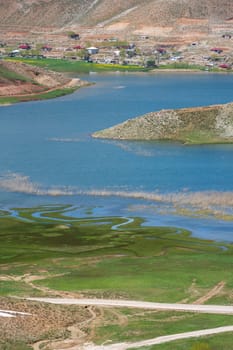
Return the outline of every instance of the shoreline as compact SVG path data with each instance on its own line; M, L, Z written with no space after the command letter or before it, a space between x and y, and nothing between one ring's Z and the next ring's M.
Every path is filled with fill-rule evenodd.
M16 103L50 99L70 94L82 87L93 85L90 82L82 80L78 78L72 78L68 83L62 84L52 88L39 92L27 94L4 95L0 96L0 102L0 107L5 107L10 106ZM137 75L146 74L152 75L168 73L166 74L210 74L232 74L233 72L232 70L228 71L224 70L220 70L216 71L187 68L155 68L147 71L140 70L136 71L124 70L114 70L116 69L108 70L100 70L92 71L85 73L80 72L80 74L89 76L92 74L108 75L117 74L133 74ZM53 93L56 95L49 97L47 94ZM72 73L68 71L64 73ZM2 101L1 100L6 100L6 102Z
M68 83L58 86L52 88L41 92L28 94L8 95L0 96L0 103L0 107L3 107L10 106L16 103L24 102L28 102L38 100L43 100L50 99L70 94L72 93L80 88L85 87L91 85L91 83L82 80L78 78L72 78ZM49 97L47 96L51 93L56 93L57 91L58 95ZM9 102L10 100L11 99L18 99L20 100L16 101ZM2 102L1 99L5 99L7 100L9 99L6 103Z

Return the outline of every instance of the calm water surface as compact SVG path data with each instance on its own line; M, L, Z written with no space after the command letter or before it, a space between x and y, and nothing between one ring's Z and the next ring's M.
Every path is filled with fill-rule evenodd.
M72 213L76 215L85 215L85 208L93 208L93 215L142 215L152 224L172 225L190 228L197 235L218 239L233 240L233 224L219 220L183 217L171 213L174 203L170 206L169 213L160 213L156 197L147 198L149 194L162 196L162 202L167 205L165 195L186 193L203 194L206 201L209 191L217 191L217 197L224 193L233 191L233 145L187 146L171 143L112 141L92 139L90 135L95 131L151 111L169 108L176 108L232 102L233 80L232 75L224 74L145 74L92 74L82 78L94 82L93 86L81 89L71 95L48 101L24 103L0 108L0 144L1 148L0 159L0 208L35 206L50 203L61 203L72 204L80 209Z

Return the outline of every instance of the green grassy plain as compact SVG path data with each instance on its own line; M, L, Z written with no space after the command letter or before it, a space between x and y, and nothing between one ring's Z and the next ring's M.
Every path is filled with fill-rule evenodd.
M176 62L168 64L162 64L158 67L147 67L135 65L108 64L102 63L92 63L83 61L68 59L39 58L25 58L21 57L19 58L7 58L7 60L14 61L18 61L48 69L60 72L88 73L91 72L112 72L116 71L127 72L143 72L165 70L174 70L205 71L207 70L205 66L191 64L183 62ZM208 68L209 71L216 72L223 72L223 70L216 67L212 68ZM232 70L227 70L227 72L232 72Z
M117 324L117 320L112 319L112 323L111 324L99 326L96 330L97 333L96 342L101 345L106 339L111 339L113 343L117 343L119 340L126 342L145 340L167 335L198 330L204 328L209 328L224 325L229 325L233 320L233 316L215 315L200 315L193 313L163 312L147 312L132 310L127 310L121 312L127 315L127 322L120 324L122 325ZM232 339L232 334L227 334L221 335L210 336L202 338L196 338L176 341L168 343L146 347L141 347L137 349L156 350L170 349L181 350L192 350L194 345L205 343L209 346L206 350L214 349L232 349L233 347L229 340ZM217 348L220 344L220 339L223 340L225 336L228 340L223 347Z
M126 219L121 217L75 218L65 213L70 207L58 206L18 209L18 218L9 216L5 210L0 217L0 234L1 238L0 253L1 286L0 294L3 298L39 296L53 295L55 296L62 292L81 294L86 297L120 298L162 302L182 302L191 303L206 295L219 283L225 283L218 294L206 299L206 303L232 304L233 294L232 259L233 247L229 244L219 244L213 241L197 239L184 229L172 227L147 227L141 225L143 221L139 218L128 224ZM95 326L93 341L100 344L110 338L114 342L147 339L162 335L215 327L233 324L233 316L216 315L176 312L162 312L139 310L130 310L122 308L115 311L107 309L104 311L103 322ZM209 347L196 349L201 340L185 340L174 343L154 346L149 349L202 350L233 349L230 339L230 334L202 338ZM218 348L221 339L224 339L224 346ZM126 224L114 229L114 226L122 223ZM27 349L27 339L22 350ZM30 281L27 276L35 276ZM40 216L34 215L39 212Z
M107 64L101 63L93 63L82 61L67 59L61 59L41 58L37 59L37 58L10 58L6 60L17 61L33 65L52 70L58 72L72 72L77 73L102 72L112 72L116 71L131 72L143 72L148 71L151 69L140 66L134 65Z
M188 231L171 227L149 227L141 226L142 220L136 217L134 222L120 227L115 230L111 227L117 224L124 223L125 219L116 217L86 219L76 219L63 216L63 209L58 208L57 212L49 211L39 218L33 217L33 210L41 209L23 209L19 211L20 218L0 217L1 234L0 263L7 267L8 273L17 275L30 272L31 264L36 264L48 270L49 274L65 273L63 277L49 277L35 283L59 290L92 292L101 294L102 292L115 293L123 293L128 297L142 300L166 302L177 302L183 298L188 298L189 302L193 301L197 296L203 294L216 284L223 280L226 282L225 291L221 296L223 303L229 304L233 301L227 291L233 287L233 280L231 272L232 264L232 245L220 245L212 241L197 239L191 236ZM194 284L196 293L192 294L189 288Z

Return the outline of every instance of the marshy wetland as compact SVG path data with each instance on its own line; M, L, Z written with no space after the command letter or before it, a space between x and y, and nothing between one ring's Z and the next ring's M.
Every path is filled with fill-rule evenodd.
M70 95L49 101L23 103L1 108L0 123L0 137L1 151L0 174L1 204L0 219L1 235L0 258L1 308L29 312L32 316L7 320L0 319L1 326L0 349L27 350L40 345L40 349L62 349L68 344L80 348L85 341L100 344L107 342L136 341L164 335L217 327L233 324L233 316L174 311L159 311L119 308L103 308L95 306L79 306L51 305L23 299L29 297L108 298L175 303L231 305L233 296L232 261L232 237L233 166L232 157L233 145L201 145L187 146L176 143L113 141L91 139L90 135L95 131L147 112L167 108L177 108L230 102L232 98L232 75L223 74L139 74L135 75L114 73L105 75L92 74L84 78L97 83ZM232 332L221 335L213 335L199 339L181 340L169 344L153 345L150 349L172 349L177 350L212 349L232 349Z
M114 312L114 307L105 309L88 306L88 310L80 306L49 306L39 303L12 298L12 296L23 297L42 297L46 296L61 297L122 299L176 303L232 305L232 245L228 243L217 243L212 240L205 240L192 237L190 232L181 228L169 227L142 227L143 220L134 216L132 220L122 217L74 218L72 214L73 207L56 205L32 208L14 208L14 212L5 210L1 215L1 304L19 310L28 312L33 315L11 321L11 326L0 319L2 325L1 338L12 350L21 344L34 343L44 338L44 344L72 339L67 329L72 321L83 335L82 339L91 340L100 344L110 337L113 342L145 339L167 334L231 325L233 320L231 315L198 314L190 312L164 311L118 308ZM84 327L84 320L89 320L91 311L96 314L92 321ZM39 326L47 314L49 324L45 321L45 328ZM57 328L57 318L63 314ZM221 339L222 335L214 335L214 339ZM31 334L28 323L33 323ZM15 327L12 340L11 327ZM230 334L225 334L226 339L230 338ZM37 329L35 322L40 323Z

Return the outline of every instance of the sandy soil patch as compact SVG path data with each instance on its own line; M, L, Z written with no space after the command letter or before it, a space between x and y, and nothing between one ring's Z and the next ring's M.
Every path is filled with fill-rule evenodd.
M159 36L163 35L165 36L169 34L173 29L172 27L160 27L144 26L140 28L142 29L135 30L134 33L136 35L146 35Z
M106 27L106 30L112 31L116 30L117 31L122 31L126 29L127 29L127 28L129 25L129 23L125 22L117 22L119 23L115 23Z

